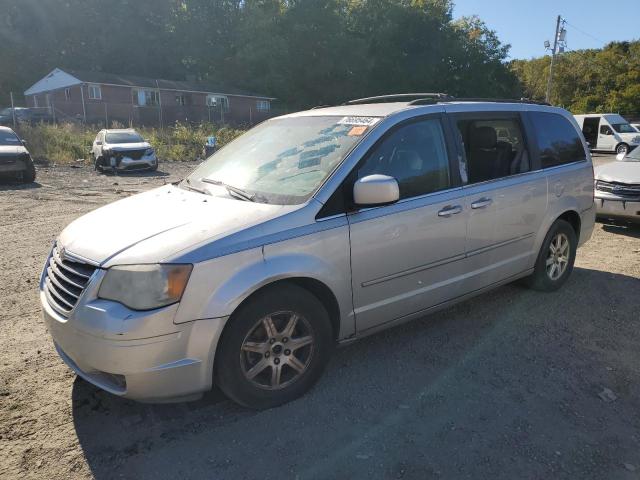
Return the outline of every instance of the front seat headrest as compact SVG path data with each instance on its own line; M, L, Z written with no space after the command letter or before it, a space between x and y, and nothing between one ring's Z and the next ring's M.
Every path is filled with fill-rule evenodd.
M497 143L497 134L494 128L487 126L483 126L481 127L477 127L471 130L471 138L470 140L471 148L476 149L491 149L496 147Z

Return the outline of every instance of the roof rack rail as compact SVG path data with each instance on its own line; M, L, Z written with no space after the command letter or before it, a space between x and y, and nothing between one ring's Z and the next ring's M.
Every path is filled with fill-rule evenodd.
M452 97L445 93L404 93L402 94L395 94L367 97L348 101L343 105L355 105L373 103L381 103L399 101L405 101L413 99L413 101L428 101L435 103L438 101L445 101L454 97Z
M550 106L552 104L542 101L537 101L525 98L516 99L494 98L472 97L460 97L446 96L448 97L439 101L448 102L480 102L503 103L512 103L533 104ZM433 103L432 99L426 98L419 98L408 103L411 105L420 105L431 104Z
M317 105L313 107L312 106L311 110L316 109L326 108L332 106L330 105Z

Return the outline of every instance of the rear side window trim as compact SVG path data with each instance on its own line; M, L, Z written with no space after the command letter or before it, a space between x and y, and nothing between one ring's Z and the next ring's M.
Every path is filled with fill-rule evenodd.
M541 171L553 170L575 164L587 162L589 157L582 141L584 136L581 130L575 128L574 124L564 116L558 113L552 111L538 110L521 112L526 123L526 127L529 133L528 135L531 140L531 153L533 157L532 165L534 165ZM535 113L539 113L555 115L559 116L569 124L581 141L582 149L584 155L581 159L556 165L545 167L542 165L541 154L539 147L539 142L537 134L531 115Z

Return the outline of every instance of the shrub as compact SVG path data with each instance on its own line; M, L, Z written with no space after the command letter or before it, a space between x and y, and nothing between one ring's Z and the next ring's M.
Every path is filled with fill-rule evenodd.
M21 125L18 130L21 137L27 140L29 150L36 161L64 164L68 164L80 159L88 159L90 148L98 130L96 127L68 123L54 125L45 123L34 125ZM225 126L220 127L212 124L201 124L193 126L187 124L177 123L170 127L161 129L157 128L141 128L136 130L155 148L160 161L189 161L201 158L203 146L208 136L216 136L219 148L246 131Z

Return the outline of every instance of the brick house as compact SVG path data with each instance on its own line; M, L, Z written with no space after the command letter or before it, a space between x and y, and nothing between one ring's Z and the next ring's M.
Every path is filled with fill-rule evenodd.
M174 81L100 72L82 72L56 68L24 92L27 107L47 108L57 120L82 120L89 123L111 124L117 122L126 125L168 125L177 121L193 123L207 122L237 125L252 125L272 116L271 103L275 98L231 89L215 88L190 81Z

